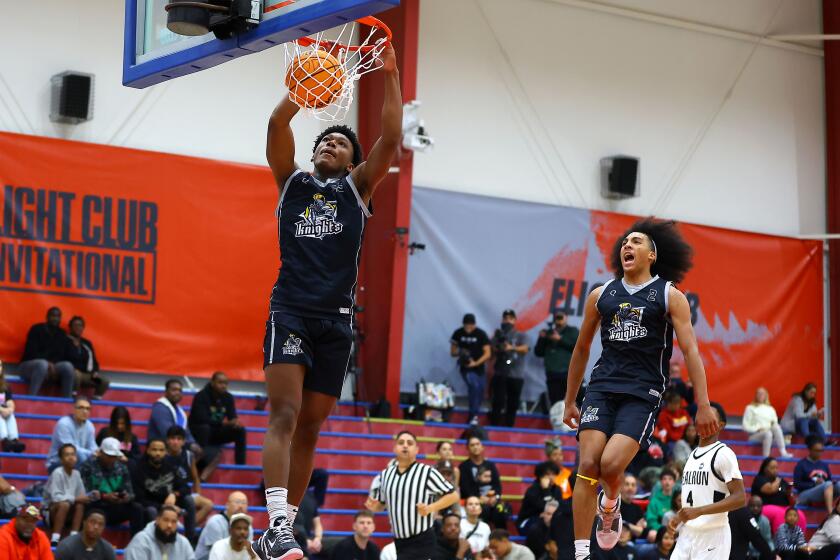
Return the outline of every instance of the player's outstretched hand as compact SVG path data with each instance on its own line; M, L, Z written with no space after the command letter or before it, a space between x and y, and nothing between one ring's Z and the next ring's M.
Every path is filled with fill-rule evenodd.
M392 71L396 69L396 58L395 51L392 44L389 42L385 44L383 49L379 55L379 59L382 64L381 68L385 71Z
M695 420L697 432L700 438L707 438L717 433L719 429L719 424L715 413L709 404L708 404L698 406L698 408Z
M563 420L564 424L573 429L577 429L579 425L580 419L580 412L575 402L565 406L564 416Z

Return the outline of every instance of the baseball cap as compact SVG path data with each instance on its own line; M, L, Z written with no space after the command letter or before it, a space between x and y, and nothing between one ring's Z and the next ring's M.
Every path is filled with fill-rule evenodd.
M31 504L24 504L19 510L18 515L20 516L27 515L36 519L41 519L42 517L39 509L35 506Z
M114 457L123 457L123 454L121 450L119 441L115 438L111 437L108 437L103 439L99 449L103 454Z
M468 313L463 316L462 324L476 324L476 320L475 315L471 313Z
M502 314L503 317L507 316L511 316L515 318L517 317L515 310L511 309L505 309Z
M230 517L230 521L229 524L231 528L236 521L243 520L247 522L249 526L253 526L253 518L245 513L237 513Z

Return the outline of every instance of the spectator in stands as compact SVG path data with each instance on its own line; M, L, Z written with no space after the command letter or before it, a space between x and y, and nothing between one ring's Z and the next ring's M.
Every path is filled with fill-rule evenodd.
M530 526L539 520L543 513L547 503L562 500L561 490L555 486L554 480L560 472L552 461L546 461L535 465L535 480L527 489L520 506L520 510L517 519L517 529L521 535L528 535ZM539 551L532 551L536 554L541 551L541 546Z
M195 556L192 548L188 540L177 532L178 522L178 512L174 505L164 505L159 511L156 519L148 524L143 530L135 535L125 549L125 560L194 560Z
M549 539L552 519L559 506L559 500L553 499L545 503L544 508L535 522L531 523L528 529L525 544L533 553L535 557L545 553L545 542Z
M677 479L677 475L675 471L669 468L663 468L659 476L660 486L655 488L650 497L645 516L647 524L648 536L648 541L652 542L656 539L658 530L663 526L662 517L666 511L670 510L672 496L674 492L674 487Z
M811 435L805 440L808 448L808 456L799 460L794 470L793 479L794 486L797 492L797 504L808 505L823 503L829 515L833 513L832 507L835 495L840 494L840 481L833 481L829 465L821 458L824 451L824 443L817 435Z
M41 517L39 510L33 505L24 505L20 509L16 517L0 529L0 558L18 560L45 560L54 559L48 538L44 532L36 526Z
M433 467L451 484L456 488L458 487L456 481L457 479L456 475L459 471L454 467L451 461L447 460L439 460ZM459 502L456 502L444 510L437 512L436 519L442 519L443 515L450 512L453 512L459 515L462 515L462 509Z
M461 328L455 330L450 339L450 352L453 357L457 357L459 370L467 386L468 394L468 416L471 422L477 421L483 399L486 382L485 363L492 356L489 337L486 332L476 326L476 320L472 312L464 315Z
M307 490L304 495L298 508L293 527L295 536L306 555L313 554L318 554L322 551L323 528L317 503L312 492Z
M526 333L516 330L516 312L512 309L506 309L502 315L502 324L494 333L491 343L495 359L494 366L494 373L491 383L491 409L489 421L491 425L512 427L515 423L516 414L520 405L520 398L524 383L525 358L529 351L528 339Z
M72 414L60 418L55 425L52 435L50 448L47 459L46 466L49 473L60 465L59 450L62 445L70 443L74 445L79 462L85 462L96 452L97 446L95 439L94 426L89 419L91 411L90 401L84 397L77 397L74 402Z
M468 458L459 465L460 477L460 496L480 496L481 494L476 478L479 467L486 466L491 472L491 483L497 495L501 497L502 491L501 482L498 470L493 462L485 458L482 440L476 437L472 437L467 440Z
M82 531L63 540L58 546L55 552L56 560L116 560L116 555L113 546L101 537L105 526L105 515L101 510L91 509L85 515Z
M195 441L193 434L189 431L187 416L183 408L178 404L183 398L181 381L174 379L168 379L165 384L165 394L153 404L148 427L148 439L165 439L169 429L172 425L177 425L184 429L186 434L186 442L192 452L198 456L202 455L202 449Z
M812 551L811 558L817 560L834 560L840 553L840 498L834 502L833 510L820 525L808 544Z
M768 546L769 550L774 550L774 544L769 520L762 512L763 503L761 497L757 495L752 495L748 502L748 509L754 522L753 524L756 528ZM748 558L759 558L763 553L751 543L748 548Z
M682 503L681 492L674 491L672 495L670 509L663 514L662 519L662 524L665 526L669 526L671 519L675 517L679 512L682 508Z
M211 517L204 528L201 532L195 551L197 560L206 560L209 556L211 548L215 542L229 537L230 533L229 529L230 525L230 521L234 515L247 513L248 509L248 498L243 492L235 491L229 494L224 511ZM253 540L253 529L251 526L249 536L249 540Z
M239 465L245 464L246 458L246 432L245 428L238 419L233 395L227 390L228 378L223 372L218 371L213 374L209 383L195 395L191 408L189 418L189 426L197 442L204 448L208 446L218 446L231 442L235 442L235 462ZM216 467L215 463L207 466L200 475L205 482Z
M672 459L676 465L683 466L687 460L692 450L699 445L699 437L694 423L687 425L682 437L675 442L671 451Z
M209 560L250 560L253 554L250 548L250 536L252 533L253 518L245 513L238 513L233 516L230 521L230 537L225 539L218 540L211 548L209 556Z
M130 462L136 461L142 458L142 452L137 437L132 430L132 423L129 411L125 406L117 406L113 408L110 418L109 425L102 428L96 436L96 442L99 446L106 437L110 437L116 439L120 444L120 448L123 453Z
M134 501L135 496L131 481L129 470L124 461L124 456L120 450L119 442L113 438L105 438L94 456L82 463L79 470L90 501L87 509L98 509L104 512L107 525L115 525L129 520L132 536L143 528L143 511L141 505Z
M489 542L489 549L497 560L535 560L534 554L526 547L510 541L510 535L505 529L496 529L490 533Z
M465 501L465 516L460 523L460 536L468 541L473 555L486 549L489 543L489 536L491 532L489 525L480 519L482 511L482 505L478 496L468 496Z
M820 420L824 417L824 409L818 409L816 403L816 384L808 382L800 393L794 394L788 404L780 424L784 432L791 434L797 434L804 437L814 434L818 436L825 442L825 431Z
M468 539L460 537L460 518L457 514L449 513L443 517L443 522L441 532L437 540L437 546L434 560L472 560L473 556Z
M52 527L50 542L53 546L57 545L69 517L70 521L71 534L76 534L80 530L84 509L84 505L88 500L79 471L75 470L77 462L76 448L72 443L61 445L59 452L61 467L52 471L43 490L43 504L49 511L49 516Z
M141 460L131 465L132 484L135 492L135 499L144 509L144 521L148 522L156 518L161 507L165 505L175 506L179 514L183 509L185 535L191 542L195 537L195 504L189 491L186 480L177 476L176 471L170 464L164 461L167 454L165 443L161 440L150 440L147 445L145 454Z
M770 456L771 444L775 442L782 457L792 457L792 454L788 453L785 446L784 436L780 426L775 408L770 404L768 391L763 387L759 387L756 391L754 399L745 409L742 422L743 430L748 433L750 441L762 443L762 456Z
M380 560L380 551L377 545L369 539L375 530L375 522L373 513L366 510L360 510L355 515L353 525L353 535L346 537L335 545L331 552L330 558L333 560Z
M92 342L82 337L85 329L85 320L79 316L75 316L70 319L68 337L70 342L67 346L65 359L73 365L75 372L75 387L80 388L93 388L93 399L100 399L109 388L110 381L100 373L99 363L96 358Z
M201 525L213 509L213 501L201 495L201 484L196 464L196 458L192 452L184 448L186 437L184 429L174 424L168 431L166 442L167 453L164 460L174 469L183 486L187 487L191 483L191 494L196 510L196 525Z
M442 440L437 443L436 449L439 459L448 461L454 465L454 451L452 442L446 440ZM455 469L453 473L454 479L454 486L458 489L460 482L460 469Z
M539 560L559 560L559 548L557 542L550 538L545 541L544 546L544 550L541 556L538 556Z
M20 507L26 503L26 499L24 495L0 475L0 518L5 519L14 517L17 513Z
M511 512L510 505L502 501L501 493L497 493L492 483L492 471L488 466L483 465L478 468L477 481L479 485L479 498L482 505L482 511L481 518L493 528L502 528L507 527L507 522Z
M675 392L667 392L662 396L666 406L659 413L654 432L657 438L669 451L669 456L675 442L681 439L687 426L691 423L691 418L687 410L683 408L681 404L682 400L679 394Z
M580 332L576 327L568 325L568 317L564 311L556 311L553 316L553 322L548 329L541 330L534 351L536 356L543 357L549 406L564 400L566 391L568 372L571 355Z
M692 415L696 410L696 406L694 402L694 393L693 386L690 380L685 382L682 378L682 369L679 363L673 361L669 366L669 380L666 390L678 393L683 400L683 405Z
M3 373L3 362L0 360L0 448L2 451L19 453L25 451L25 444L19 441L19 433L14 413L15 409L15 404L12 393Z
M729 560L742 560L746 558L765 560L778 560L775 554L760 533L751 512L746 508L739 508L728 513L729 523L732 538ZM748 556L748 549L756 552Z
M778 555L784 560L791 560L806 557L810 554L811 550L806 542L803 530L797 525L798 517L797 512L793 507L789 507L785 512L785 522L776 529L775 536L775 548Z
M625 473L621 491L621 503L620 508L623 522L631 532L633 538L644 538L647 522L640 506L634 502L638 487L636 477L631 473Z
M778 474L778 463L773 457L766 457L762 462L751 486L751 496L761 496L763 503L762 512L770 522L773 533L784 522L785 512L792 503L792 486ZM806 526L804 513L800 512L800 526L804 530Z
M674 532L666 526L662 526L657 531L655 537L654 546L649 545L645 546L640 545L636 550L635 560L665 560L669 559L673 550L676 541Z
M551 441L547 441L545 449L548 460L554 464L558 470L558 475L554 478L554 483L561 493L561 501L567 501L571 504L572 492L572 488L571 481L573 472L563 464L563 453L562 446Z
M68 341L64 331L60 326L62 314L58 307L52 307L48 310L46 322L33 325L28 332L24 352L18 370L20 375L29 386L29 395L37 395L45 382L58 382L60 386L60 396L70 398L74 389L75 377L75 371L72 364L66 360L67 347Z

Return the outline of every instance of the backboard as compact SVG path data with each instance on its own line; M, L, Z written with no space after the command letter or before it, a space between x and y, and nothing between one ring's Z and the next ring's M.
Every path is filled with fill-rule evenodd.
M181 36L170 31L166 28L167 14L164 8L169 0L125 0L125 22L123 76L123 85L140 89L175 78L207 69L243 56L257 52L361 18L399 5L399 0L264 0L264 11L261 22L256 28L229 39L219 40L211 33L196 37Z

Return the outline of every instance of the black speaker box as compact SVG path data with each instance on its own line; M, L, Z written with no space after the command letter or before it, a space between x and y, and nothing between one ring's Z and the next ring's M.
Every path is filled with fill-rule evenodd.
M602 173L602 183L601 194L606 198L619 199L639 196L638 180L639 170L639 159L626 156L613 156L615 157L605 158L601 161Z
M90 120L93 116L93 97L94 75L68 71L54 76L51 80L52 90L50 120L54 122L76 124Z

